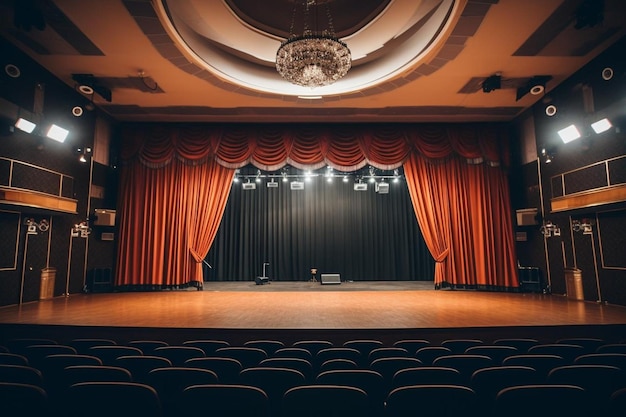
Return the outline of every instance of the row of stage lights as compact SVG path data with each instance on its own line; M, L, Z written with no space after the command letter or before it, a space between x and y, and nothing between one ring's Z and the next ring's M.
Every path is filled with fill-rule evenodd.
M310 182L317 177L323 177L327 183L331 183L340 178L343 183L349 183L354 176L354 190L359 191L367 191L368 184L372 184L378 193L384 193L388 192L389 183L397 183L401 181L401 176L398 170L394 170L393 175L376 175L372 167L367 175L359 175L340 173L335 173L331 167L327 167L325 173L315 173L311 171L306 171L302 174L298 175L289 174L286 170L279 174L263 174L259 169L255 175L241 175L238 171L233 180L234 183L242 183L243 190L252 190L256 189L256 185L261 183L265 178L267 188L278 188L280 182L289 183L292 190L303 190L305 182Z
M583 136L580 129L574 123L557 131L558 134L564 145L581 138ZM591 128L596 135L599 135L610 130L614 126L608 118L602 118L590 124ZM541 152L541 157L545 163L551 163L554 158L554 151L542 147Z

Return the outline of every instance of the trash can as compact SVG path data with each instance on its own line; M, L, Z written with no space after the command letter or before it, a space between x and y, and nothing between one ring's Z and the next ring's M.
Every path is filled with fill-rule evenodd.
M567 298L574 300L584 300L584 295L582 281L582 270L575 268L566 268L565 271L566 284Z
M54 290L56 274L56 268L50 267L46 267L41 270L40 296L40 300L48 299L53 298L54 294Z

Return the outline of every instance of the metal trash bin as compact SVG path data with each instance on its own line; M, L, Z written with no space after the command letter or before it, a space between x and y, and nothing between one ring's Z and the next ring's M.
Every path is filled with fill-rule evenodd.
M40 300L49 299L53 298L54 294L54 290L56 274L56 268L50 267L46 267L41 270L40 296Z
M574 300L584 300L584 295L582 281L582 270L575 268L566 268L565 271L566 286L567 298Z

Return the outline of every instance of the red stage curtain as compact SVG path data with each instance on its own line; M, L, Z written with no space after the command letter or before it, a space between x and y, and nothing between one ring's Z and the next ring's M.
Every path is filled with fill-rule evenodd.
M483 287L517 287L508 185L502 165L507 163L507 151L498 127L478 125L345 125L269 125L169 126L151 125L126 128L123 136L121 188L121 224L117 281L118 285L180 285L201 280L199 264L209 249L221 219L235 169L250 164L264 170L277 170L288 164L303 169L316 169L328 165L340 171L354 171L369 164L380 169L394 169L403 165L417 217L437 264L435 280L436 285Z

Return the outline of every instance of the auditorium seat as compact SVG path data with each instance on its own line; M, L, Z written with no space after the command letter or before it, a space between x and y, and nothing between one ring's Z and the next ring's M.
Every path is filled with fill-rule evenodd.
M425 339L405 339L394 342L393 347L397 347L405 349L410 353L414 355L417 351L419 349L423 347L430 346L431 342Z
M575 358L586 353L585 348L579 345L556 343L551 343L547 344L541 344L535 345L529 348L527 354L534 354L536 353L541 354L550 354L557 355L562 357L569 362L573 362Z
M165 347L170 345L166 342L161 340L133 340L126 343L126 345L139 348L144 355L154 355L154 350L160 347Z
M182 394L185 389L194 385L209 385L218 383L218 377L214 372L204 369L172 366L174 367L157 368L150 371L146 378L146 384L154 388L158 395L165 415L170 416L177 416L179 411Z
M624 374L620 368L608 365L568 365L552 369L548 374L546 382L553 384L569 384L579 386L585 389L590 396L590 400L599 405L607 403L612 393L617 390L626 386L623 378Z
M25 347L23 351L23 355L27 357L30 365L36 367L41 367L44 360L46 356L57 354L77 354L77 350L72 347L67 345L55 344L49 344L47 345L32 345Z
M139 348L130 346L118 345L103 345L99 346L93 346L89 349L88 354L100 358L104 365L108 365L115 366L115 362L118 357L125 356L142 356L143 352Z
M305 348L293 347L287 347L285 348L281 348L275 351L275 353L269 357L297 358L306 360L310 362L313 360L313 356L311 352Z
M436 366L423 366L425 367L410 368L402 369L396 372L392 379L391 386L391 390L402 386L421 385L433 385L437 384L448 385L462 385L467 382L466 379L459 370L450 367Z
M31 366L19 365L0 365L0 382L17 383L31 385L35 385L45 389L43 376L40 370Z
M81 382L73 385L69 388L65 411L67 417L82 417L86 416L93 417L163 417L163 412L158 395L155 389L147 385L133 382Z
M503 345L515 347L519 352L521 354L527 353L528 349L533 346L540 344L539 340L532 338L500 338L502 339L497 339L493 341L493 345Z
M326 371L335 370L341 370L358 369L359 367L357 363L351 360L347 359L331 359L326 361L325 361L319 365L317 372L318 374Z
M622 417L626 417L626 387L613 392L607 404L606 411L607 409L607 416Z
M595 404L591 404L584 389L573 385L539 384L537 385L524 385L505 388L497 394L494 404L494 415L512 417L552 417L556 416L579 417L587 417L595 415L593 411Z
M442 341L440 345L449 349L454 354L461 354L465 352L468 348L474 346L483 345L485 341L478 339L449 339Z
M373 415L381 416L384 409L384 403L388 390L388 385L381 374L375 371L362 369L354 370L333 370L320 373L315 380L315 384L322 385L335 385L356 387L362 389L367 394L372 416Z
M461 385L416 385L397 388L391 391L386 400L385 417L460 417L485 415L480 411L475 392L469 387Z
M305 385L306 381L305 375L295 369L268 367L255 367L242 370L240 374L240 383L244 385L254 386L263 390L268 397L271 416L278 416L280 412L280 408L283 396L288 390L294 387Z
M64 369L70 366L87 365L97 366L102 365L102 361L98 358L94 356L79 354L57 354L45 357L38 369L42 372L46 389L50 395L54 395L54 391L60 386L64 386Z
M286 347L284 342L277 340L251 340L244 342L243 346L248 347L259 348L265 351L268 357L273 355L276 350Z
M587 337L573 337L571 338L561 338L556 340L555 343L560 344L567 344L578 345L583 347L586 353L594 353L597 349L599 347L607 343L604 339Z
M93 346L116 345L117 343L115 340L103 338L79 338L75 339L72 339L68 344L74 348L80 354L89 354L89 349Z
M298 358L283 358L280 357L276 358L268 358L261 361L257 366L258 367L284 368L296 370L303 374L306 381L311 381L314 377L314 371L313 366L311 362L304 359Z
M283 398L280 417L324 416L360 417L371 415L373 410L370 407L367 393L361 389L354 387L335 385L307 385L292 388L286 392Z
M415 354L415 358L421 361L425 366L432 365L433 361L440 356L444 356L451 355L452 351L448 348L441 346L427 346L417 350Z
M146 383L148 375L153 369L169 367L173 366L172 362L168 359L162 356L146 355L131 355L129 356L122 356L115 359L114 364L129 371L132 376L133 383L134 382Z
M510 356L504 359L503 364L505 366L525 366L533 368L537 371L539 379L540 377L543 382L551 369L569 364L565 359L558 355L540 354L522 354Z
M58 342L52 339L46 338L34 338L17 338L11 339L6 342L6 346L11 354L12 353L23 354L23 348L33 345L45 345L58 344Z
M608 344L604 344L598 347L594 353L617 353L626 354L626 343L610 343Z
M377 348L384 347L384 345L382 341L370 339L356 339L354 340L350 340L343 343L343 347L354 348L360 352L364 360L367 360L369 354L372 350Z
M265 351L259 348L231 346L232 347L225 347L217 349L214 354L216 356L233 358L240 362L243 368L253 367L257 366L260 362L268 357Z
M309 351L314 358L320 350L334 347L333 343L327 340L301 340L293 343L292 347L305 349Z
M489 345L470 346L465 352L467 354L473 354L482 355L490 357L493 361L495 365L501 365L504 359L509 356L512 356L519 353L518 349L511 346Z
M315 357L315 362L319 365L324 362L333 359L345 359L353 361L358 365L361 366L364 360L363 356L359 350L353 348L341 347L334 347L320 350Z
M402 369L419 367L423 365L421 361L415 358L403 357L391 357L387 358L382 358L374 360L368 368L375 371L382 375L388 387L390 387L395 373Z
M368 359L369 363L377 359L388 357L413 357L406 349L398 347L382 347L380 348L376 348L369 352Z
M183 342L183 346L190 346L197 347L203 350L206 356L213 356L218 349L227 347L231 346L229 342L223 340L203 339L198 339L196 340L188 340Z
M493 366L495 367L482 368L475 371L470 380L470 386L476 393L479 402L486 404L492 404L495 400L496 396L502 389L515 386L544 383L544 378L539 376L535 369L527 366Z
M2 352L4 353L0 353L0 364L11 365L17 365L28 366L28 359L23 355L12 353L6 353Z
M242 364L237 359L222 357L205 357L201 358L196 358L185 361L185 367L191 367L205 369L212 371L218 376L218 380L220 384L231 384L238 383L240 373L243 368Z
M169 345L167 346L159 347L154 350L152 354L154 356L159 356L170 360L173 366L184 366L185 362L190 359L204 357L206 356L205 352L201 348L192 346L175 346Z
M595 364L600 365L605 365L616 366L626 373L626 354L618 353L594 353L592 354L588 354L582 355L578 357L574 360L574 364L587 364L591 365Z
M269 408L269 400L265 392L257 387L235 384L226 385L220 384L215 385L196 385L185 389L181 395L181 401L177 417L199 417L199 410L207 410L206 415L216 416L239 417L270 417Z
M495 362L489 357L484 355L462 354L453 354L439 357L433 361L433 366L437 366L448 367L456 369L460 372L463 377L466 384L469 384L472 375L476 370L493 366Z
M9 417L28 416L47 416L51 415L52 410L48 396L44 389L40 386L27 384L6 382L0 382L1 411L3 416Z

